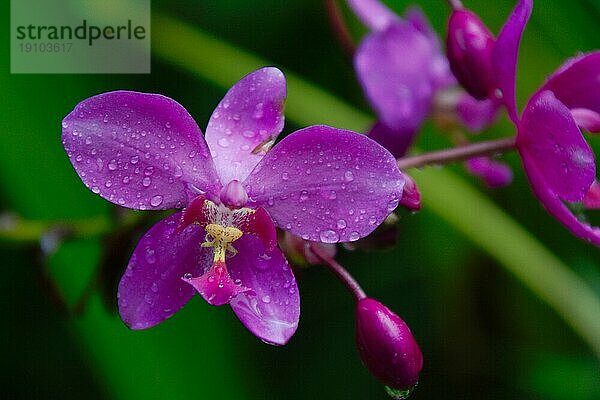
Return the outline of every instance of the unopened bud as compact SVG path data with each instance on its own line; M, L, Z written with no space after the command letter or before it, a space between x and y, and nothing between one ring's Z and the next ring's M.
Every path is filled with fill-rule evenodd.
M457 79L467 92L477 99L481 100L487 98L494 90L494 78L492 66L492 51L495 41L491 32L475 14L467 10L455 10L451 15L448 25L447 44L447 54L451 70Z
M409 328L403 320L378 301L370 298L364 298L358 301L356 311L356 340L360 356L364 364L375 377L388 387L388 392L409 394L418 382L419 375L423 364L423 360L421 351Z
M408 174L404 174L405 179L405 183L401 200L400 205L405 207L413 211L417 211L421 209L421 196L416 184L414 180Z

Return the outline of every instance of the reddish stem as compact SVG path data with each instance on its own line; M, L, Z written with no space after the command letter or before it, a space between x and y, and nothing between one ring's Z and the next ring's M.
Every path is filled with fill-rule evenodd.
M351 274L341 265L328 255L319 247L311 244L310 249L319 259L319 260L325 264L347 288L353 295L357 301L366 298L366 294Z
M397 160L397 164L400 169L417 168L433 164L438 165L461 161L475 157L482 156L487 156L506 152L515 149L515 137L476 143L457 147L450 149L421 154L414 156L404 157Z
M340 43L346 53L351 56L354 54L356 47L354 41L346 24L339 6L336 0L324 0L324 5L326 9L330 25L337 39Z

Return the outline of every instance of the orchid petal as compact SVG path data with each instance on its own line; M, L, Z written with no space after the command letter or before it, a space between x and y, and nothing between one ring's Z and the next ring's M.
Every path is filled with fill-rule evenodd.
M401 20L396 14L384 5L381 1L375 0L348 0L348 3L351 8L364 25L375 31L380 31L385 29L390 24Z
M219 187L217 178L208 148L197 125L185 109L172 99L161 95L122 91L101 94L84 100L63 120L63 143L72 164L86 186L104 198L116 204L133 209L159 209L180 208L191 197L201 191L218 194Z
M179 233L175 230L182 215L180 211L154 225L142 238L135 249L118 287L118 304L121 317L127 326L133 329L144 329L152 327L173 315L194 295L194 289L180 279L187 273L198 275L203 273L210 260L211 252L198 246L204 239L205 231L197 226L191 226Z
M434 91L456 84L456 80L450 69L448 60L442 51L440 41L436 33L431 26L426 16L418 6L412 6L407 9L404 16L407 22L413 26L418 31L426 37L429 42L432 49L434 50L427 71L430 76L432 86Z
M591 133L600 133L600 114L596 112L589 109L583 108L571 108L571 113L577 124L581 128Z
M249 195L249 203L264 207L279 227L308 240L325 242L354 241L369 234L396 208L402 195L404 179L396 164L396 160L387 150L369 138L354 132L325 126L312 126L293 133L276 145L257 166L244 183Z
M409 23L404 22L391 24L385 31L373 33L363 40L355 55L354 64L363 90L383 123L393 130L418 130L430 109L433 92L432 76L423 72L430 70L435 54L435 50L429 40Z
M537 173L541 174L547 187L562 199L568 201L580 201L584 196L595 178L595 166L593 152L584 139L568 108L553 96L553 92L545 91L535 95L529 102L523 114L517 138L517 146L523 159L527 159L529 165L535 165Z
M589 53L569 60L552 75L547 80L540 90L548 90L552 91L557 99L571 109L588 109L600 114L600 52Z
M285 345L296 330L300 314L300 302L298 290L294 276L286 260L280 250L276 246L271 252L266 252L260 241L255 236L243 235L235 244L238 254L228 260L228 268L233 279L240 281L243 286L250 288L251 292L243 293L232 299L230 303L233 310L240 320L255 336L268 343L276 345Z
M503 102L507 108L508 113L513 122L517 124L518 118L518 112L516 104L516 72L519 47L523 32L531 14L533 5L533 0L520 0L513 10L507 21L502 28L499 34L494 47L492 55L492 64L497 81L497 86L501 93Z
M600 209L600 183L596 181L591 186L587 193L583 199L583 205L588 209Z
M468 171L472 174L482 179L488 187L493 188L503 187L511 183L513 178L512 171L508 165L504 163L496 161L488 157L477 157L467 160L466 165Z
M228 303L236 296L242 293L250 291L252 289L236 284L232 279L228 272L224 262L217 262L205 273L197 277L191 277L185 276L180 279L189 284L210 304L216 306L220 306Z
M281 131L284 125L284 117L282 113L286 94L286 82L283 74L278 68L268 67L255 71L241 79L230 89L212 114L206 130L206 140L211 150L217 171L224 185L234 179L242 181L260 160Z
M539 169L533 158L522 155L522 161L527 175L534 193L545 209L576 236L593 244L600 247L600 228L592 226L584 222L578 220L576 216L571 212L555 193L552 188L548 183L543 173Z
M499 106L499 102L488 99L480 101L466 93L462 93L459 98L456 107L456 114L464 125L473 133L478 133L492 124L495 120L498 114Z
M396 129L396 130L389 128L384 124L380 122L376 122L371 128L368 134L369 137L384 147L394 155L394 157L399 158L406 155L408 149L413 143L416 136L418 135L419 131L415 129Z

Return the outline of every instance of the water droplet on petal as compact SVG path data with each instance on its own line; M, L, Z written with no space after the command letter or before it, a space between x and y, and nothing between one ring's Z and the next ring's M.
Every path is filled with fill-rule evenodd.
M151 178L149 177L144 177L142 181L142 185L145 187L149 187L151 183Z
M229 145L229 140L226 138L223 137L219 139L217 143L218 143L218 145L224 148L227 148Z
M346 228L347 224L345 220L343 219L341 219L337 221L337 227L338 229L342 229Z
M349 238L348 236L349 241L356 241L360 238L360 234L358 232L354 231L350 233Z
M264 296L263 296L261 300L263 300L261 301L267 304L271 302L271 300L270 296L266 295Z
M331 230L324 230L320 232L320 238L322 242L327 243L334 243L338 241L339 240L339 236L335 231Z
M354 175L352 171L349 170L345 172L344 177L346 181L350 182L354 180Z
M156 207L160 206L162 204L163 200L163 196L159 195L156 195L152 197L150 202L151 206Z
M153 264L156 262L155 251L152 249L147 247L145 255L146 260L149 264Z

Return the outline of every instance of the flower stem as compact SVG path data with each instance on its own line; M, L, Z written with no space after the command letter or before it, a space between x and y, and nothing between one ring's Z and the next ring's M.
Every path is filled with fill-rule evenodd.
M357 301L366 298L366 294L351 274L341 265L328 255L318 246L311 244L309 249L325 264L347 288L353 295Z
M464 8L461 1L459 0L447 0L448 3L453 10L460 10Z
M332 29L337 39L344 50L350 57L355 53L356 46L345 21L344 17L336 0L324 0L324 5L326 9L329 22Z
M445 150L430 152L398 159L397 164L400 169L418 168L433 164L438 165L469 159L474 157L492 155L509 151L515 149L515 138L511 137L497 140L481 142L457 147Z

